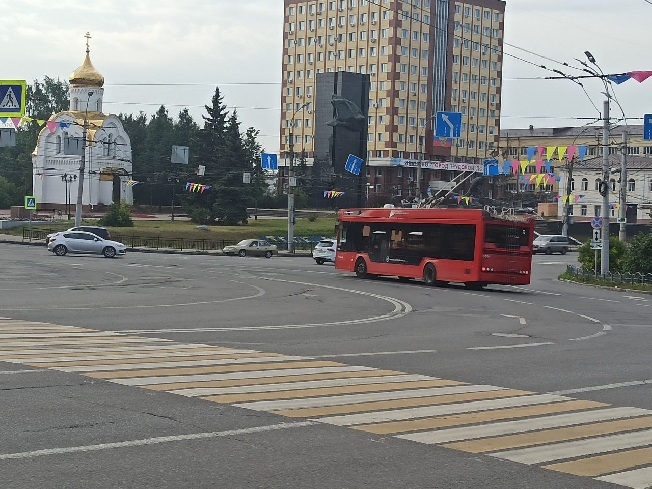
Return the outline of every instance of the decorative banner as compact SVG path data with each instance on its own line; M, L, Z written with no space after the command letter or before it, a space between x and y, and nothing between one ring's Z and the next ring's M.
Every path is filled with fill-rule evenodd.
M537 150L536 147L528 147L526 151L527 151L527 153L528 161L532 161Z
M542 168L544 164L543 161L544 160L536 160L535 169L536 169L536 173L541 173Z
M544 174L539 174L541 175L537 175L536 180L536 185L539 186L541 185L545 176Z
M521 161L520 164L521 173L525 174L526 170L527 170L528 162L526 161Z
M550 160L546 160L545 163L546 173L552 173L552 161Z
M555 146L551 146L546 148L546 160L552 160L552 158L557 149Z
M59 127L59 123L52 121L48 121L46 122L48 130L52 133Z
M456 196L457 203L459 204L464 201L465 205L470 205L468 204L473 203L474 199L472 197L460 196Z
M539 146L537 149L538 155L540 159L542 157L544 152L546 148L542 146Z
M616 84L620 84L631 79L633 79L641 83L651 76L652 76L652 71L632 71L625 73L621 74L607 75L606 78L611 81L615 82Z
M586 155L588 148L587 146L582 146L578 147L578 153L580 161L583 161Z
M346 193L341 191L327 190L329 191L324 191L323 196L324 194L324 198L337 198L342 196Z
M204 193L204 191L208 190L212 187L211 186L195 183L187 182L185 188L186 191L193 192L197 192Z
M564 157L567 151L567 146L560 146L556 149L558 149L558 159L561 161Z
M126 182L126 186L131 187L132 187L141 183L141 182L133 180L132 181L131 179Z
M577 146L569 146L567 149L567 157L569 162L572 161L573 158L577 151Z
M511 162L511 164L512 174L517 175L518 175L519 171L518 169L519 167L519 161L515 160Z
M503 166L503 174L509 174L511 169L511 163L508 161L504 161Z

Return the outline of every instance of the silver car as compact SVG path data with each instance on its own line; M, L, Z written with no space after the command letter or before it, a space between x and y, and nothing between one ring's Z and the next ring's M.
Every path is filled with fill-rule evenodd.
M234 245L225 246L223 249L223 253L227 255L237 255L241 257L250 256L263 256L270 259L274 255L278 255L278 250L276 245L273 245L267 241L262 239L245 239Z
M549 255L555 252L559 252L563 255L569 251L570 247L569 239L565 236L559 235L538 235L533 242L533 254L540 253L544 253Z
M48 250L59 256L65 256L68 252L73 253L101 254L108 258L112 258L118 255L126 255L126 245L115 241L104 239L90 232L76 231L65 231L50 237L47 244Z
M337 243L335 239L325 239L318 242L314 249L312 253L313 258L319 266L327 262L335 262L336 249Z

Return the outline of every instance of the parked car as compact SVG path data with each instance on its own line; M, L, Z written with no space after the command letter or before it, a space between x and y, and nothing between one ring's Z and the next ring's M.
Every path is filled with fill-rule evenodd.
M263 256L270 259L274 255L279 253L276 245L273 245L266 240L252 239L245 239L234 245L225 246L223 249L223 253L227 255L237 255L243 257L248 256Z
M126 245L115 241L104 239L90 232L76 231L66 231L57 233L50 237L47 245L48 250L59 256L65 256L68 252L73 253L101 254L108 258L126 254Z
M326 262L335 262L336 249L337 243L335 239L325 239L318 242L313 251L312 256L318 265L322 265Z
M73 227L65 231L66 232L83 231L92 233L98 236L103 239L107 240L111 240L112 238L109 230L104 227L98 226L81 226L77 227ZM48 244L51 237L60 233L51 233L46 236L46 245Z
M558 235L538 235L533 242L533 254L540 253L544 253L549 255L555 252L559 252L563 255L569 251L571 244L569 240L566 236Z

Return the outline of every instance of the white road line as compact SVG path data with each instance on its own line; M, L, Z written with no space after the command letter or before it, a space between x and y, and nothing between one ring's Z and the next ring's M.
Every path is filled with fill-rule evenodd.
M570 399L566 397L543 394L539 395L522 396L492 400L485 400L439 406L431 406L407 409L402 409L356 414L326 417L317 419L317 421L338 426L349 426L361 424L378 423L455 414L499 409L550 403L565 401Z
M551 394L562 395L575 394L579 393L606 390L627 387L644 385L648 384L652 384L652 379L647 379L647 380L624 382L595 386L581 388L562 390L549 393Z
M0 375L9 375L16 374L31 373L47 371L48 370L42 369L25 369L21 370L18 370L0 371Z
M168 392L189 397L216 395L239 394L273 392L334 387L360 385L367 385L419 381L432 379L433 378L421 375L409 375L398 375L371 377L365 377L345 378L316 381L307 381L287 382L272 384L260 384L248 386L238 386L218 388L204 387L172 390Z
M520 348L535 347L549 345L553 345L553 342L541 342L539 343L528 343L512 345L493 346L481 347L472 347L466 349L468 350L490 350L509 349Z
M568 340L571 341L581 341L598 337L603 336L607 334L607 332L612 330L612 327L609 325L603 325L603 330L595 334L577 338L572 338Z
M26 338L38 340L38 339L53 338L74 338L87 337L91 338L99 336L104 337L108 336L119 337L125 334L123 333L112 331L87 331L77 332L70 330L72 331L54 332L41 332L27 331L11 333L0 333L0 339L22 339Z
M538 464L562 459L582 457L588 455L611 452L641 446L652 445L652 430L643 430L638 432L608 436L595 437L577 441L550 444L538 447L534 447L490 453L491 456L529 465Z
M576 314L580 317L588 320L595 323L601 323L601 321L597 319L587 316L583 314Z
M107 340L91 338L87 341L79 340L63 341L41 342L33 341L4 343L0 343L0 348L14 347L55 346L67 345L68 346L78 346L80 347L104 344L129 343L139 343L172 342L173 340L159 338L155 339L149 338L126 338L118 336Z
M504 314L500 314L503 316L508 318L512 318L519 319L519 321L521 325L525 325L527 324L525 318L513 315Z
M542 306L545 308L554 310L567 313L570 314L576 314L572 311L569 311L569 310L552 306L546 305Z
M360 357L373 356L394 355L413 354L432 353L436 353L436 350L408 350L406 351L388 351L374 352L354 353L342 354L322 355L312 356L312 358L328 358L351 357Z
M259 411L270 411L334 406L337 406L369 402L401 399L409 399L425 397L478 392L486 392L503 390L503 388L485 385L474 385L417 389L410 389L408 384L408 389L360 394L324 396L299 399L288 399L272 401L261 401L235 404L235 406Z
M652 487L652 467L643 468L596 478L597 480L620 485L634 489L648 489Z
M345 366L341 367L321 367L294 369L291 368L261 371L254 371L236 372L221 374L205 374L174 376L166 376L120 379L103 379L111 382L124 385L141 386L176 383L245 379L268 378L283 376L315 374L322 373L348 372L365 371L372 371L376 369L370 367L352 366Z
M522 301L511 299L502 299L505 301L510 302L527 305L535 305L535 304L530 302Z
M174 442L198 440L259 433L271 431L311 426L317 424L310 421L304 421L293 423L284 423L218 432L210 432L160 437L101 444L59 448L36 450L34 451L0 454L0 460L33 458L41 456L68 454L138 446L143 446Z
M599 301L616 303L620 303L622 301L607 299L591 297L580 297L581 299L586 300Z
M512 333L492 333L492 336L510 338L529 338L529 335L520 334Z
M242 364L284 362L285 361L293 361L310 360L310 357L290 356L272 356L270 357L249 357L233 359L193 360L173 362L159 362L105 365L79 366L55 366L50 368L66 372L107 372L137 370L201 366Z
M506 435L551 428L579 425L608 420L627 418L652 414L652 411L638 408L612 408L541 417L522 420L483 424L483 425L432 431L402 435L397 437L427 444L440 444L463 440L467 440Z

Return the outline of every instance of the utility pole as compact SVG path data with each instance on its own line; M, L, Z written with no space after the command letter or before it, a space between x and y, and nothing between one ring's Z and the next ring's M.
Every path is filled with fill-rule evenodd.
M292 185L294 174L294 136L293 131L294 119L292 119L291 124L289 148L290 150L290 161L288 173L288 248L288 252L294 253L294 223L295 219L294 210L294 189Z
M619 216L619 239L621 242L625 242L627 238L626 227L627 193L628 187L627 174L627 140L628 136L626 132L622 132L622 137L620 183Z
M82 214L83 197L84 179L86 156L88 122L88 108L90 101L90 99L94 93L93 91L88 91L88 96L86 106L83 130L82 139L82 144L81 161L79 171L79 181L75 215L75 227L81 226Z
M603 224L602 233L601 268L601 273L604 277L609 271L609 245L610 223L609 194L610 169L609 158L610 112L610 106L609 95L604 102L603 111L603 169L602 194L603 198L602 209Z
M562 235L567 237L570 217L570 198L572 190L573 161L573 159L568 161L567 168L567 177L566 196L564 196L565 201L564 204L564 210L562 231Z

